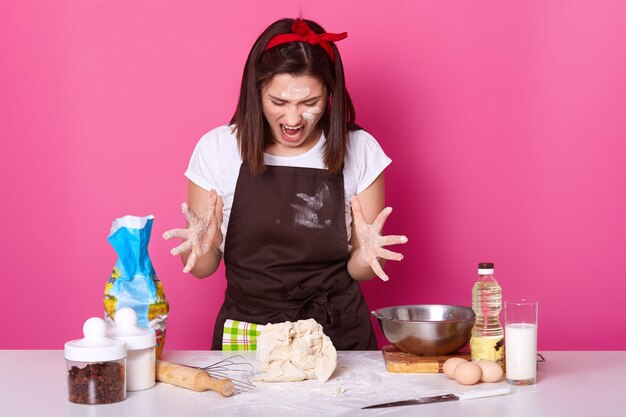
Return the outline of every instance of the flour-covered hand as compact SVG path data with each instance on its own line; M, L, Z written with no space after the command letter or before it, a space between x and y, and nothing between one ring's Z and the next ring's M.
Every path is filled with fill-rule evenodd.
M215 209L217 201L217 194L215 190L210 190L205 214L203 218L199 217L195 212L191 210L186 202L182 203L181 207L183 213L187 219L188 225L186 229L175 229L169 230L163 233L163 238L167 240L171 238L182 238L184 242L170 251L172 255L178 255L185 252L190 252L185 266L183 271L188 272L192 270L196 262L197 258L207 253L210 249L217 230L217 218L215 213Z
M351 200L355 234L359 244L355 254L359 263L363 266L369 265L378 277L387 282L389 278L385 273L380 264L379 258L398 261L404 259L402 254L385 249L384 246L406 243L408 240L406 236L394 235L382 236L381 234L384 223L392 211L391 207L387 207L380 212L372 224L369 224L365 218L358 198L354 195Z

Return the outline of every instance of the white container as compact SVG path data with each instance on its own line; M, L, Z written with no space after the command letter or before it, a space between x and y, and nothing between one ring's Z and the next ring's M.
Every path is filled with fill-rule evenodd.
M73 403L84 404L104 404L120 402L126 398L126 343L106 337L106 324L102 318L92 317L85 322L83 328L84 338L70 341L65 344L64 351L66 362L67 372L68 400Z
M148 389L155 385L155 370L156 358L155 354L156 338L154 330L137 327L137 317L136 312L131 308L125 307L116 311L114 319L115 326L111 328L108 333L109 337L116 340L125 342L127 347L127 370L126 387L127 391L136 391Z

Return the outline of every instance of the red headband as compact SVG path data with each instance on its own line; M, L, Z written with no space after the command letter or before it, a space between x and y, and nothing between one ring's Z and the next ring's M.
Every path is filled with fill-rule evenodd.
M335 61L334 52L330 45L330 42L336 42L346 38L348 33L344 32L339 34L327 33L318 34L311 30L307 24L302 19L297 19L291 27L292 33L284 34L280 34L271 39L266 46L264 50L265 51L281 44L292 42L306 42L312 45L320 45L327 53L333 62Z

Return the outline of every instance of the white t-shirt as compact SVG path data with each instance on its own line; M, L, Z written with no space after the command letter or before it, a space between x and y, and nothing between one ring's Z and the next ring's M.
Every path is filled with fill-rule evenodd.
M221 228L223 239L220 248L223 252L225 239L237 181L242 160L236 138L231 126L224 125L212 130L203 136L196 146L190 160L185 176L195 184L207 190L215 189L223 202L223 220ZM349 242L351 235L351 197L367 189L378 176L391 162L378 143L370 134L362 130L349 132L343 170L345 199L345 215ZM302 154L294 156L276 156L265 153L264 160L266 165L325 169L323 158L323 147L326 140L323 132L320 139L314 147Z

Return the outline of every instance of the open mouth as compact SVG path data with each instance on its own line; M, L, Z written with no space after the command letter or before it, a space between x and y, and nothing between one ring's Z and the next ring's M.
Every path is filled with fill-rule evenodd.
M283 124L280 125L283 134L289 138L295 139L299 138L304 128L304 125L295 126L291 126Z

